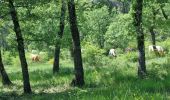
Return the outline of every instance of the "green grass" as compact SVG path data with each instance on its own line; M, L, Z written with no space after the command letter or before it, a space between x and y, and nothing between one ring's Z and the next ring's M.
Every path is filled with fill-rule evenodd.
M71 87L70 85L72 78L73 80L74 74L73 65L70 61L66 62L62 61L61 66L60 72L54 76L52 73L52 65L48 64L35 63L29 64L29 68L30 80L33 94L23 94L22 75L20 66L5 66L10 78L15 85L9 86L4 86L0 82L0 100L58 100L166 100L170 99L170 74L169 72L170 62L167 62L167 57L155 58L147 60L147 64L148 74L147 78L142 80L137 78L137 63L132 60L126 60L126 56L122 56L115 58L108 59L110 63L104 65L98 66L93 67L85 65L84 67L85 71L85 80L86 84L83 88ZM157 68L156 73L158 69L160 75L162 70L167 71L168 75L167 73L162 79L159 76L152 72L154 68ZM132 57L129 54L128 57ZM154 66L159 66L157 67Z

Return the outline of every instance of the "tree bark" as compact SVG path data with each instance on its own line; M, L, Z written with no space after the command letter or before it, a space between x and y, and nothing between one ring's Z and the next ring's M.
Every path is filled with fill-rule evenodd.
M9 78L6 72L3 64L1 52L1 47L0 49L0 72L2 77L2 81L3 85L11 85L12 83Z
M60 29L57 35L59 38L56 43L55 46L55 53L54 60L53 69L53 73L59 72L59 58L60 54L61 40L63 35L65 23L64 24L65 18L66 7L65 0L62 0L61 14L60 19L60 27L59 25Z
M84 81L84 73L82 61L81 50L80 40L79 31L77 26L77 22L76 13L74 0L68 0L68 4L69 18L71 33L72 33L73 43L74 47L73 45L74 51L74 61L75 75L75 79L73 79L72 84L72 85L77 86L83 86L85 82Z
M154 51L158 50L156 48L156 38L154 30L154 28L155 27L151 26L149 32L150 30L152 41L152 43Z
M133 14L134 20L134 25L136 30L137 36L137 47L139 52L139 56L138 61L139 61L138 72L138 76L142 78L146 75L146 70L145 55L145 51L144 47L145 49L144 40L144 36L142 26L142 14L143 4L143 0L135 0L135 4L133 5L134 11L134 16Z
M154 30L155 26L156 16L159 10L160 9L156 10L153 8L152 7L153 19L152 17L152 22L151 26L149 30L151 34L152 43L155 54L155 55L159 55L159 54L156 47L156 36Z
M24 41L22 36L20 27L17 15L17 10L16 12L15 8L13 4L13 1L12 0L8 0L9 4L10 12L14 26L14 30L16 34L18 46L19 56L21 64L22 71L23 77L24 93L31 93L31 89L29 79L28 67L25 55L24 46Z

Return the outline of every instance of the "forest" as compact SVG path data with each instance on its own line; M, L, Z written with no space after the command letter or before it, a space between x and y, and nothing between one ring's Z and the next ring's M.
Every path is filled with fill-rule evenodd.
M0 0L0 83L0 100L169 100L170 98L170 0Z

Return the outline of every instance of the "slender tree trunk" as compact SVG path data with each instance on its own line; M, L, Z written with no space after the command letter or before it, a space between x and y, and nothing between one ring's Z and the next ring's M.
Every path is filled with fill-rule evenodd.
M153 17L152 20L152 24L149 30L151 34L152 43L155 54L155 55L159 55L159 54L156 47L156 36L154 31L156 18L156 14L157 14L159 10L154 10L156 9L152 8Z
M151 26L149 31L150 31L152 40L152 44L155 51L156 49L156 38L154 30L154 28L155 27Z
M160 5L161 10L163 15L166 20L168 19L168 17L165 12L162 5Z
M60 50L62 35L63 37L64 28L65 22L64 24L65 18L66 7L65 0L62 0L61 14L60 19L60 29L57 35L59 37L59 41L58 39L55 45L55 53L54 60L53 69L53 73L55 73L59 71L59 62Z
M159 54L156 47L156 36L154 30L154 26L151 26L149 31L150 31L151 34L152 44L155 54L155 55L159 55Z
M3 85L11 85L12 83L9 78L6 72L2 61L1 48L0 49L0 72L2 77L2 81Z
M31 89L29 79L28 67L25 55L24 46L24 41L22 36L20 27L17 15L17 13L13 4L13 1L12 0L8 0L9 2L10 13L13 21L14 26L14 30L16 34L18 46L19 56L21 63L23 77L24 93L31 93Z
M145 51L144 40L144 36L142 26L142 14L143 4L143 0L135 0L135 4L133 5L134 11L134 16L133 14L134 20L134 25L136 29L137 37L137 47L139 52L139 56L138 60L139 60L138 72L138 76L142 78L146 75L146 70L145 55Z
M68 0L68 5L69 15L70 27L72 35L74 47L73 46L74 50L74 59L75 75L75 79L73 79L72 84L72 85L79 86L83 86L85 82L84 81L84 73L82 61L81 50L80 40L79 33L77 25L77 22L76 13L74 0Z

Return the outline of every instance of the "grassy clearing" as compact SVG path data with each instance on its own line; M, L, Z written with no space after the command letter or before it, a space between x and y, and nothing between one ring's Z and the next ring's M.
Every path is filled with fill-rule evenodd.
M3 86L0 82L0 99L7 100L47 100L45 99L52 100L114 100L151 100L149 99L158 100L166 100L170 99L170 74L169 72L170 62L168 61L169 57L154 58L147 60L147 64L148 74L147 78L142 80L137 78L136 71L137 73L137 67L136 69L137 63L131 55L123 55L116 58L110 58L108 62L103 65L99 66L89 66L85 65L85 78L86 84L83 88L71 87L70 84L71 81L74 76L73 65L71 62L66 62L62 61L60 73L53 75L52 72L52 65L48 64L42 64L34 63L29 65L30 80L33 92L34 93L29 95L23 94L22 79L21 68L18 66L6 66L6 69L9 74L10 79L15 84L9 87Z

